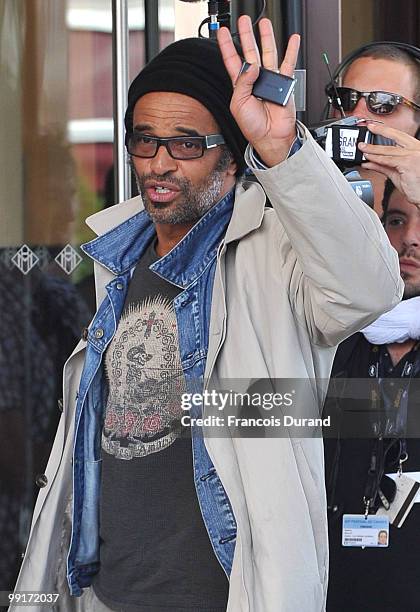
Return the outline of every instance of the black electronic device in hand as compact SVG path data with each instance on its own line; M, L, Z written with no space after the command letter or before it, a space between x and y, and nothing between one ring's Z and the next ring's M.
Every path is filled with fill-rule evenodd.
M265 100L284 106L286 105L295 87L296 79L281 74L264 68L260 67L260 73L253 86L252 94L261 99ZM251 65L244 61L239 76Z

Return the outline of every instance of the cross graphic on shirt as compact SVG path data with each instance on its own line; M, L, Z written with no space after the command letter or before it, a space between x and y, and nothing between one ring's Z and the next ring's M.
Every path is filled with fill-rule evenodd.
M149 338L153 325L155 322L156 312L153 310L150 314L148 319L143 320L143 324L146 325L146 328L144 336L145 338Z

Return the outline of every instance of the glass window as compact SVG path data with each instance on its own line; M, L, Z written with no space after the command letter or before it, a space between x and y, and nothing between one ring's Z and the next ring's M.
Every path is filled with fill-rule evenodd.
M87 326L95 309L91 262L80 249L80 244L94 237L83 221L87 216L114 202L113 187L112 0L0 0L0 168L0 312L0 572L0 590L12 590L27 539L33 506L61 413L61 381L63 364L79 340L82 329ZM129 0L130 44L130 78L134 77L144 64L144 1ZM166 0L159 3L159 39L161 48L172 41L174 35L173 0Z

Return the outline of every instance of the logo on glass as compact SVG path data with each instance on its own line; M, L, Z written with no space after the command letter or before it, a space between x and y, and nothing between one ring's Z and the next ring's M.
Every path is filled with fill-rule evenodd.
M69 243L59 252L55 259L56 263L68 274L71 274L81 262L82 258Z
M15 266L25 275L29 273L34 266L38 263L39 259L35 253L24 243L11 259Z

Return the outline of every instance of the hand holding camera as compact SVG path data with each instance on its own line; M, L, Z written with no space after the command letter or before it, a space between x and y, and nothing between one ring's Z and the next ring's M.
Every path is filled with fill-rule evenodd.
M402 192L409 202L420 207L420 141L402 131L384 125L368 122L368 128L373 134L390 138L395 142L395 146L388 146L360 143L359 147L368 161L364 164L364 168L380 172L390 179L398 190Z

